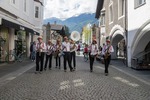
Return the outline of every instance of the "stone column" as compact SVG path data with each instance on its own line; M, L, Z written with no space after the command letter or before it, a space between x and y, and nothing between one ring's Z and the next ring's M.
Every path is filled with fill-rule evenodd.
M51 30L50 23L48 23L46 27L46 40L47 42L50 38L51 40Z
M9 47L8 52L11 53L12 53L12 51L15 47L15 40L14 42L15 38L15 29L11 28L9 28L9 41L8 39L9 43Z
M30 49L31 37L31 33L26 33L26 47L27 45L26 52L28 58L30 55Z

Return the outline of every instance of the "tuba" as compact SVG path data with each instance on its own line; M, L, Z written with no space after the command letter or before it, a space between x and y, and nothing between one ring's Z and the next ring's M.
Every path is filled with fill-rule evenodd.
M74 41L79 41L80 39L80 33L77 31L73 31L71 34L70 38Z

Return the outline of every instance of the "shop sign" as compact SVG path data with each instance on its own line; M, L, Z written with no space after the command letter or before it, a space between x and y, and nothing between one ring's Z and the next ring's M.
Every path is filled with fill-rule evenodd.
M24 30L23 31L26 29L22 26L20 26L20 30Z

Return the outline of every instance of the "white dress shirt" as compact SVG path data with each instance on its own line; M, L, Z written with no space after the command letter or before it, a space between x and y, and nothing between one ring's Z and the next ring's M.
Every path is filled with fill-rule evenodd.
M53 52L54 48L53 45L47 45L46 50L47 53L45 54L49 55Z
M41 51L42 52L46 52L46 44L42 42L43 43L37 43L36 45L36 49L37 53L40 47L42 48Z
M110 46L106 45L105 45L102 50L102 54L105 55L107 51L108 52L111 54L113 52L114 52L113 46L111 44Z
M70 43L70 48L74 48L72 47L75 45L75 48L70 51L73 52L77 50L78 49L78 45L76 44L71 44Z
M97 44L91 44L90 48L89 48L91 53L90 54L92 55L96 55L98 52L98 48Z
M70 42L63 42L62 45L63 51L66 52L70 52Z

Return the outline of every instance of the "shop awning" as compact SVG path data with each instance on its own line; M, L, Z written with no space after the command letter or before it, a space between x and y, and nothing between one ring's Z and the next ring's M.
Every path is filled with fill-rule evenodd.
M2 25L8 27L13 28L17 30L22 30L36 35L40 35L40 33L36 32L32 29L26 27L22 25L18 24L15 23L4 19L2 19Z

